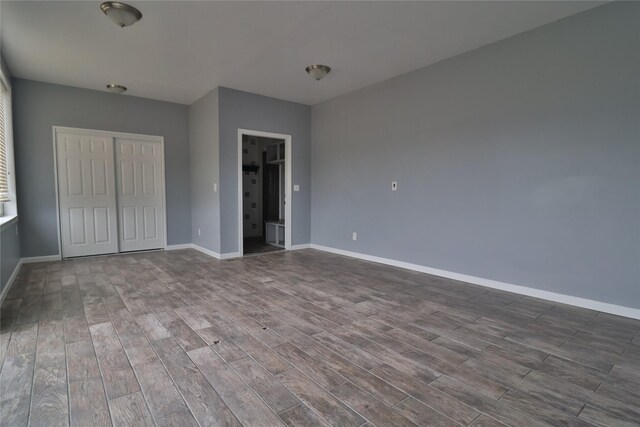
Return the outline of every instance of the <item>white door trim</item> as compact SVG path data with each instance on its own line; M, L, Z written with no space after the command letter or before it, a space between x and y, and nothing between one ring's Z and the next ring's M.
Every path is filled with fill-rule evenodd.
M126 138L149 141L164 141L164 137L160 136L140 134L128 133L112 131L67 127L57 126L53 126L54 134L57 132L72 132L81 133L86 135L97 136L109 137L116 138Z
M243 256L243 215L242 162L242 139L243 135L285 140L285 195L286 199L285 208L285 250L291 250L292 244L292 206L293 202L292 181L292 136L287 134L283 134L238 128L238 159L237 163L238 175L238 250L239 256Z
M167 240L168 236L167 223L166 198L165 165L166 161L165 150L164 137L160 136L137 134L111 131L57 126L52 126L54 167L54 178L56 201L56 220L58 244L58 256L62 258L61 230L59 204L58 179L57 149L56 145L57 141L57 134L66 132L73 133L78 133L86 135L110 137L115 141L116 138L128 138L145 141L160 142L162 153L161 171L162 197L162 208L164 211L164 237L163 248L167 249ZM115 178L115 169L114 172L114 185L116 185ZM115 158L115 150L114 152L114 160Z

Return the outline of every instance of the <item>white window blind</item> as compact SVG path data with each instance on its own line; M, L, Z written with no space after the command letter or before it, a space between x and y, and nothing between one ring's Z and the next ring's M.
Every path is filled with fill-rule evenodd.
M6 108L6 97L9 93L1 82L0 85L0 202L5 202L9 201L8 169L7 168L7 137L6 133L7 129L6 120L7 115Z

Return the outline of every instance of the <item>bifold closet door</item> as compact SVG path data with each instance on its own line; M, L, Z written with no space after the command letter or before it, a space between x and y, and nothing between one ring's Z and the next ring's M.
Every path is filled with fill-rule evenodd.
M161 143L157 142L124 138L115 138L116 176L120 252L156 249L164 248L165 236L165 226L163 170L163 148Z
M116 209L116 195L114 181L114 155L112 138L68 133L56 133L56 141L60 224L62 257L70 257L105 254L118 252Z

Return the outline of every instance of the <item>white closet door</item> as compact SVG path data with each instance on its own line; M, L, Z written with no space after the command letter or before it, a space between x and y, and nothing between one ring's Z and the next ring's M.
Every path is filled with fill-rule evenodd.
M164 248L165 236L165 226L163 168L163 151L161 143L149 141L124 138L116 138L115 142L119 235L120 252L154 249Z
M116 197L114 185L114 169L113 142L111 138L68 133L56 133L56 140L61 239L62 257L70 257L114 253L118 251L116 215Z

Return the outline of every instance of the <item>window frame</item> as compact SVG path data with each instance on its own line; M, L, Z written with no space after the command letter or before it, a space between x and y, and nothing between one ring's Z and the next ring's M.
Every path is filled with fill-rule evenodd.
M5 98L5 129L7 180L10 200L7 202L0 202L3 206L2 214L0 217L0 226L6 227L17 218L17 198L15 174L15 163L13 130L12 93L12 89L10 80L4 68L0 66L0 82L4 87L6 91Z

